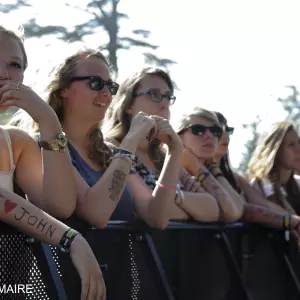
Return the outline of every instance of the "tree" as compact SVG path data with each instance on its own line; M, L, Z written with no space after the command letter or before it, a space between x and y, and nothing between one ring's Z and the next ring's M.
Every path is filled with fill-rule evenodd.
M293 121L297 126L299 130L300 128L300 110L299 93L296 87L292 85L288 86L285 87L289 89L290 89L292 93L286 98L278 98L278 100L282 105L283 108L287 113L286 121Z
M252 137L252 138L248 140L246 144L245 143L246 150L243 154L243 157L239 165L238 170L243 173L246 173L248 169L248 164L251 158L251 156L255 149L260 135L259 134L258 127L261 123L261 119L257 116L255 121L252 122L248 124L244 124L242 125L244 129L249 129L251 133Z
M40 37L46 35L56 35L58 39L70 42L80 41L83 37L95 34L98 28L103 28L109 36L108 43L104 45L99 45L99 49L107 51L109 59L116 73L118 72L118 65L117 52L120 50L128 50L132 47L141 47L152 50L158 49L158 46L148 42L151 32L147 30L141 29L132 30L132 37L126 36L120 36L119 27L119 22L125 19L129 19L129 15L118 12L118 6L121 0L92 0L87 3L86 8L75 7L68 3L66 5L71 8L79 9L90 17L88 21L81 24L75 25L74 30L71 31L62 26L54 26L50 25L46 26L41 26L37 24L35 19L31 19L24 25L26 37ZM162 59L158 57L153 53L148 52L143 54L146 63L166 68L166 69L177 62L170 59ZM18 9L23 6L30 6L27 0L17 0L16 4L12 5L0 5L0 11L7 13L12 10Z

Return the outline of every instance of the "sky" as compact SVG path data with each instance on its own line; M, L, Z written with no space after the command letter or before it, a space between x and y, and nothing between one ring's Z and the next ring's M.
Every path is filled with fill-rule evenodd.
M130 18L119 23L121 36L129 35L133 29L146 29L151 31L150 42L160 46L155 52L158 56L174 60L178 63L170 68L171 76L181 90L176 92L177 100L172 109L172 123L186 109L195 106L221 111L227 118L230 125L236 128L230 144L230 157L234 168L239 165L245 142L252 136L242 125L253 121L258 115L264 120L260 129L264 130L270 123L281 120L286 116L275 99L288 95L287 84L299 86L300 54L300 21L299 14L300 2L288 0L185 0L184 2L177 0L120 0L119 11L128 14ZM60 42L54 36L37 39L28 39L26 45L30 63L26 76L25 83L32 85L38 91L45 86L50 70L68 55L76 51L77 45ZM32 0L33 8L23 9L7 15L0 15L0 22L11 23L21 23L34 17L40 25L60 25L70 27L86 20L88 16L79 10L64 6L64 0ZM142 53L146 51L138 47L129 51L120 51L118 55L120 72L119 80L144 66ZM108 39L104 31L99 30L96 35L85 39L84 44L94 48ZM69 2L84 7L85 0L73 0ZM2 0L1 3L14 3L14 1Z

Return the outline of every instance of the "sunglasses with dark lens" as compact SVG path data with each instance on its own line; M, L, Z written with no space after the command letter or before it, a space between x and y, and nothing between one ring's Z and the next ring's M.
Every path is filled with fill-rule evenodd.
M195 125L191 125L188 127L186 128L190 128L193 135L197 135L201 136L208 130L216 137L220 138L222 136L223 132L222 128L216 125L210 126L205 126L201 124L193 124Z
M150 100L153 102L159 103L163 101L165 99L170 103L168 104L173 105L175 102L176 98L174 95L166 94L162 94L157 90L148 90L148 91L136 93L135 96L136 97L137 97L145 95L149 96Z
M106 81L104 80L99 76L79 76L75 77L71 77L70 82L81 81L85 80L89 80L89 86L92 90L96 91L100 91L106 86L109 90L111 94L112 95L116 95L119 88L119 85L111 80Z
M225 128L225 132L226 131L228 135L232 135L234 132L234 127L230 127L226 126Z

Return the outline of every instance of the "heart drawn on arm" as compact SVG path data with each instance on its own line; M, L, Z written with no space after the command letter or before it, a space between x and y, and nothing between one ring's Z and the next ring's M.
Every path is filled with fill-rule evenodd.
M17 205L17 204L9 200L5 200L4 205L4 210L5 214L6 214L13 210Z

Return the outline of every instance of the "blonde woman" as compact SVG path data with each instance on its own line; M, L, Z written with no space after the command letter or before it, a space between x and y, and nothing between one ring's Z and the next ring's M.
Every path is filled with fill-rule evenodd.
M276 228L285 229L289 226L298 240L300 242L300 218L296 215L291 213L276 203L269 201L258 191L252 186L241 176L233 172L229 160L229 156L228 149L230 141L230 136L234 131L233 127L228 126L226 117L219 112L215 112L216 115L223 129L223 133L221 137L213 160L220 166L220 170L222 174L241 197L245 198L244 212L241 220L245 221L249 221ZM286 224L287 222L291 224Z
M254 186L270 201L280 206L290 213L299 215L300 211L300 200L299 202L300 192L299 185L294 176L294 171L300 164L300 139L296 129L292 122L279 122L272 125L271 129L263 135L257 146L255 151L249 163L249 175Z
M1 244L5 246L0 248L2 284L27 284L19 279L29 280L34 262L20 259L30 254L30 248L24 244L24 232L46 243L59 247L65 251L70 251L71 258L82 280L82 298L87 299L105 299L105 288L100 269L90 248L84 238L75 231L39 209L35 205L39 206L58 217L67 218L73 213L76 203L76 190L72 167L66 148L65 140L57 117L52 109L36 94L28 87L22 84L25 70L27 66L27 57L23 43L19 35L15 32L0 26L0 113L5 111L10 107L18 107L28 112L37 123L41 133L41 141L49 147L41 153L35 142L30 136L20 129L11 127L0 127L0 154L0 233L6 233L11 235L1 235ZM26 195L29 201L14 193L14 183L19 186ZM57 147L50 148L51 143ZM62 207L61 202L67 203Z
M204 188L214 195L218 201L221 211L220 220L226 220L233 210L237 221L240 218L243 212L243 200L226 179L222 175L218 165L214 161L214 155L218 146L223 130L215 114L207 110L196 107L189 112L185 114L179 119L177 131L183 143L185 149L181 161L184 168L189 171L190 175L195 176Z

